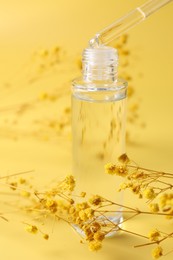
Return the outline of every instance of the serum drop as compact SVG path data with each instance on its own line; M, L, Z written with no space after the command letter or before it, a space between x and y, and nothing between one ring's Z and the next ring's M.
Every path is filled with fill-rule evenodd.
M123 80L119 79L117 74L118 62L118 55L116 49L109 47L101 46L97 48L88 48L84 50L82 62L83 64L83 73L82 77L73 81L72 94L72 125L73 147L73 173L76 178L79 191L84 191L89 196L97 194L109 200L110 200L122 205L122 196L117 190L121 181L121 177L111 176L104 173L104 165L110 162L114 163L119 156L125 153L125 124L127 83ZM114 213L110 213L107 216L111 221L117 224L121 222L122 216L121 208L114 206L109 209Z

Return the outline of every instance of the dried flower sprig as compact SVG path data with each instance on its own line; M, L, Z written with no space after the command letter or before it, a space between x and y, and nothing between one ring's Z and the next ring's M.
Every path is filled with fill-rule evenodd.
M171 199L173 202L173 193L165 193L172 190L173 184L169 182L173 178L173 174L160 171L157 171L141 167L137 165L132 161L124 153L119 159L117 164L107 164L105 167L106 172L109 174L114 174L119 175L125 178L125 182L121 183L119 191L129 189L140 198L146 198L150 204L149 207L152 212L159 212L159 208L163 212L173 213L173 209L171 203ZM155 203L151 203L155 199L159 198L159 204Z
M147 203L149 207L149 211L144 212L137 209L136 216L140 214L145 214L164 215L168 219L173 219L173 195L172 191L173 185L170 180L173 179L173 174L161 171L157 171L138 166L138 165L128 158L125 153L118 158L118 162L115 164L109 163L105 165L105 172L108 174L117 175L122 177L126 180L121 183L118 191L129 189L140 198L147 199ZM152 252L153 259L157 259L163 255L163 248L159 245L168 238L173 238L173 231L168 234L157 230L153 230L149 233L148 238L151 242L145 243L134 247L139 247L143 246L156 244L157 246Z
M24 178L20 176L23 175L34 172L31 169L30 171L26 171L14 173L13 174L3 175L0 178L0 182L1 190L0 194L4 196L7 195L14 195L14 191L18 190L20 195L21 196L25 197L27 193L27 195L28 197L30 196L30 192L29 191L27 192L26 190L26 186L24 187L22 187L22 185L26 184L27 180ZM16 195L15 198L14 196L12 201L11 199L9 200L3 201L2 199L1 203L2 203L6 206L13 206L13 203L16 203ZM0 214L0 218L6 221L9 221L9 216L7 219L7 212L1 212ZM10 192L7 192L7 189L10 189Z
M163 246L163 242L173 237L173 232L165 233L158 228L153 229L147 234L140 234L132 230L126 229L123 224L142 215L164 216L168 219L173 218L172 207L173 195L171 191L172 187L170 181L173 177L173 174L165 172L148 169L137 165L124 154L119 157L118 162L114 164L110 163L105 165L105 169L108 174L114 174L125 178L125 182L121 184L120 190L129 189L141 198L147 199L148 210L143 210L114 202L105 198L100 195L93 195L90 197L83 191L80 195L75 194L76 181L72 175L67 175L63 181L54 182L53 186L43 191L36 189L27 178L20 175L27 172L21 172L0 177L0 184L4 185L14 193L24 199L20 206L17 199L18 208L24 210L27 214L31 214L32 218L31 223L24 222L26 231L32 234L41 234L45 240L49 240L49 234L41 230L39 222L41 221L41 227L43 222L50 217L57 221L61 220L65 222L76 231L80 231L80 239L82 243L87 242L90 250L95 251L100 250L106 237L118 232L122 232L140 237L148 241L134 247L150 246L155 246L152 252L153 259L157 259L171 252L166 252ZM109 219L110 214L121 214L123 210L124 218L117 224L113 222ZM0 218L7 221L9 220L1 212ZM119 209L115 211L115 205Z
M125 205L119 204L109 200L99 195L94 195L86 199L87 194L83 192L77 196L75 193L75 180L72 175L68 175L63 181L55 183L53 187L41 192L34 188L26 179L22 178L15 180L10 180L9 188L18 193L18 195L23 197L22 191L24 191L26 187L29 187L29 195L24 197L27 198L29 203L21 206L21 209L31 214L33 223L25 223L26 230L30 233L33 234L41 233L44 239L48 239L49 235L41 230L39 226L39 221L43 222L48 218L52 217L56 221L63 220L76 231L80 230L82 243L87 242L90 250L95 251L99 250L102 246L104 239L115 232L122 232L140 237L148 241L135 247L154 245L157 246L153 249L152 254L153 258L156 259L166 254L163 249L162 242L169 238L173 238L173 232L167 233L163 232L158 229L151 230L148 235L136 233L135 231L124 228L123 223L128 221L141 215L165 216L167 218L172 218L172 212L168 207L173 196L165 192L165 188L162 188L162 192L158 191L156 184L160 184L160 178L172 178L172 174L170 173L159 172L143 168L138 166L127 157L127 155L123 154L116 164L107 164L105 167L107 173L112 174L116 174L121 176L131 183L130 186L125 183L135 194L143 194L140 197L146 197L143 195L144 191L143 183L146 189L153 189L155 193L154 197L152 191L150 195L147 195L149 210L142 210ZM109 219L108 215L122 213L122 208L125 215L123 220L116 224ZM136 183L139 179L140 190L136 191ZM166 185L166 190L168 189L167 182L162 184ZM159 203L152 201L158 199ZM114 209L115 205L119 210ZM160 201L163 208L159 205Z
M30 101L26 95L26 101L24 100L18 104L14 100L14 105L2 106L0 108L0 113L2 114L2 118L0 128L0 136L16 139L23 137L32 137L46 141L51 140L55 140L61 137L69 137L71 133L70 130L71 115L70 102L70 88L71 80L79 74L81 69L81 58L75 57L71 57L61 46L56 46L36 51L32 55L26 66L22 68L22 72L14 76L11 81L6 83L3 88L4 90L3 96L8 98L8 94L12 95L24 87L27 89L34 87L33 95L30 91ZM131 52L128 46L128 35L124 35L115 42L114 48L117 48L120 55L120 64L119 77L126 79L129 83L128 90L129 104L127 120L128 121L127 132L127 139L131 141L131 131L129 126L135 125L136 126L141 124L139 118L139 104L135 99L135 89L132 76L126 73L128 65L130 66L132 57ZM49 88L45 87L40 90L40 81L52 81L48 84ZM41 110L47 105L52 112L53 113L46 114ZM63 105L61 110L57 110L57 106L61 102ZM58 82L58 87L51 83L54 82ZM30 113L32 113L32 118L30 117ZM34 113L31 112L34 108Z

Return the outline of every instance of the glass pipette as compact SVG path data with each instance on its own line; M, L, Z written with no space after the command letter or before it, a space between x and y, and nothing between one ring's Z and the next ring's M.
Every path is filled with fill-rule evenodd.
M101 45L105 45L109 43L120 36L134 26L143 21L149 16L162 7L167 4L173 1L173 0L152 0L148 1L144 4L142 6L138 7L130 12L128 14L117 20L99 32L95 34L94 38L92 38L89 42L90 47L94 47L92 48L98 47Z

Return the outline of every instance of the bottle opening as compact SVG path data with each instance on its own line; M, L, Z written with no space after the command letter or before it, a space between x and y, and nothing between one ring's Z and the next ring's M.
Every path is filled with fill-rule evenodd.
M83 62L83 74L84 80L88 81L95 80L115 80L117 77L118 58L118 54L116 49L115 49L111 47L101 46L98 48L86 48L83 53L82 64Z

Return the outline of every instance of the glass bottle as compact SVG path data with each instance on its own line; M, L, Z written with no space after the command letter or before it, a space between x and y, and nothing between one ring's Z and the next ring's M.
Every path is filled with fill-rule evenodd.
M125 127L126 101L127 83L123 80L118 78L117 67L118 69L118 57L117 50L110 47L102 46L98 48L86 48L83 53L83 57L82 61L83 65L83 76L73 81L72 90L72 127L73 149L73 173L76 178L78 190L86 192L88 196L97 194L109 200L117 202L118 204L122 203L122 196L116 190L121 182L120 177L107 175L104 171L104 165L111 162L115 163L116 159L125 152ZM122 216L120 207L118 206L110 209L118 212L111 213L107 217L115 223L120 223Z

